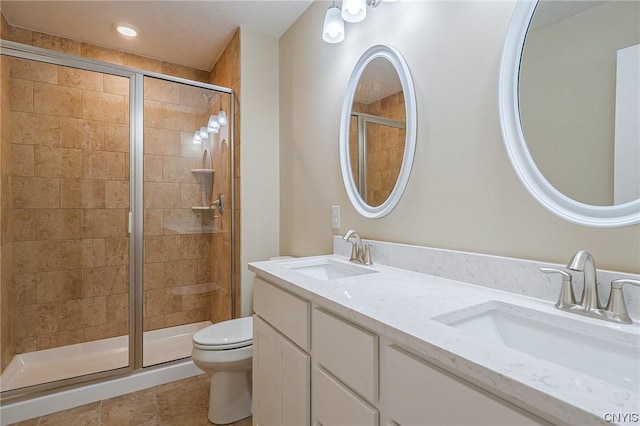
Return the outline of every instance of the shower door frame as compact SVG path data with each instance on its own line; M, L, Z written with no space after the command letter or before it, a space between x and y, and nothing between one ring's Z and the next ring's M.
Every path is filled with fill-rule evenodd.
M235 186L233 181L235 176L234 158L235 136L235 94L233 89L143 70L104 62L0 39L0 54L7 56L129 78L129 157L130 161L128 230L129 236L129 283L128 342L129 362L127 366L6 391L0 393L0 402L5 402L23 400L63 390L71 389L91 383L129 375L142 370L149 370L180 362L185 358L145 367L143 363L143 351L144 289L143 284L144 252L144 184L143 178L144 154L144 76L204 89L230 94L229 128L230 160L230 204L231 240L230 244L231 272L231 316L236 319L236 293L235 266L237 261L235 253Z

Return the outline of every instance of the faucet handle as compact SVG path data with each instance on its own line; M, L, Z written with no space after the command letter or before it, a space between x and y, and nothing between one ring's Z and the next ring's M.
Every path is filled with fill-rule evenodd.
M632 279L616 279L611 282L611 289L608 303L605 309L608 311L615 321L628 324L632 322L627 309L622 288L626 283L640 287L640 281Z
M623 285L625 284L629 284L634 285L640 287L640 280L630 279L616 279L611 282L612 289L613 288L618 289L622 289Z
M358 262L359 264L360 258L360 250L358 245L356 241L351 241L352 245L352 248L350 258L350 262Z
M373 244L369 243L365 243L364 246L364 252L362 258L363 264L368 265L372 265L373 263L371 254L371 250L373 246Z
M576 305L575 297L574 295L572 283L572 275L564 270L555 268L548 268L542 267L538 269L544 273L549 275L554 274L559 274L562 278L561 290L557 301L555 307L562 309L569 309Z

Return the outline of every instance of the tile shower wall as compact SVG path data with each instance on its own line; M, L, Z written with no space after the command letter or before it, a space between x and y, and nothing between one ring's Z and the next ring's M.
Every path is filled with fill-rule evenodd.
M10 65L10 160L11 164L10 181L11 207L8 219L13 249L13 274L7 282L11 283L13 312L12 325L15 354L128 334L128 249L127 214L129 206L129 116L128 79L23 59L5 58Z
M236 288L236 312L240 313L240 286L241 280L240 269L241 265L240 256L240 241L241 235L240 212L240 154L240 96L239 92L240 84L240 31L237 30L211 71L211 83L233 89L235 93L234 140L234 178L225 180L226 189L222 190L225 194L230 194L232 181L234 186L235 218L235 271L231 271L231 222L230 211L220 218L220 232L213 234L212 241L213 283L216 290L213 294L212 301L212 322L218 322L232 318L230 301L231 291L231 274L235 274ZM222 100L222 109L230 113L229 96L225 96ZM215 163L214 168L219 169L225 165ZM224 149L231 149L228 143ZM230 159L227 155L221 158ZM218 183L223 179L216 179Z
M201 180L191 169L211 168L211 163L203 164L203 147L210 147L213 158L221 153L219 147L206 144L198 146L192 143L194 130L206 125L209 115L217 112L220 106L220 94L215 94L207 104L203 94L214 92L181 84L145 77L144 127L144 241L145 253L144 268L145 310L144 330L150 330L211 319L212 276L211 249L212 236L219 232L219 222L214 216L214 211L192 210L192 206L203 206ZM223 170L215 169L213 193L217 194L217 183Z
M10 78L3 78L0 83L0 184L0 313L2 319L0 323L0 372L3 371L14 355L13 333L12 326L12 312L13 308L11 286L10 280L13 273L13 238L11 234L11 227L7 226L11 207L10 179L11 167L10 154L11 150L10 137L11 114L10 91ZM0 75L9 77L10 71L9 61L4 57L0 57ZM2 21L2 29L5 30L6 25Z

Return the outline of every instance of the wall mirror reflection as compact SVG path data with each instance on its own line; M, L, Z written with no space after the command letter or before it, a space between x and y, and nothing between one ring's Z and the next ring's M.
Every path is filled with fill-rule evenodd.
M608 206L626 203L640 197L640 33L640 2L628 1L557 1L541 0L535 9L524 45L520 70L519 96L521 121L528 148L536 166L553 187L570 198L579 202L599 206Z
M376 58L368 64L359 81L352 108L349 137L349 157L354 181L362 198L368 205L379 206L388 198L395 185L401 168L405 145L406 133L406 118L404 96L398 75L390 62L382 58Z
M343 104L340 146L342 172L346 190L353 205L364 217L381 217L387 214L395 207L401 196L409 177L415 149L416 121L416 106L415 95L408 67L398 52L388 46L374 46L366 51L360 58L351 75Z
M619 227L640 223L640 86L640 3L632 1L568 1L543 0L535 2L520 2L516 4L504 47L501 67L499 96L501 121L506 150L513 167L524 186L534 198L555 215L577 224L594 227Z

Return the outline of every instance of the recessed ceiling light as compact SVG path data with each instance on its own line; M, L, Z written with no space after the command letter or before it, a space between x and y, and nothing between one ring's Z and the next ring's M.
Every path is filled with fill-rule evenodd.
M128 24L116 24L116 30L121 34L128 37L136 37L138 33L137 29L134 27Z

